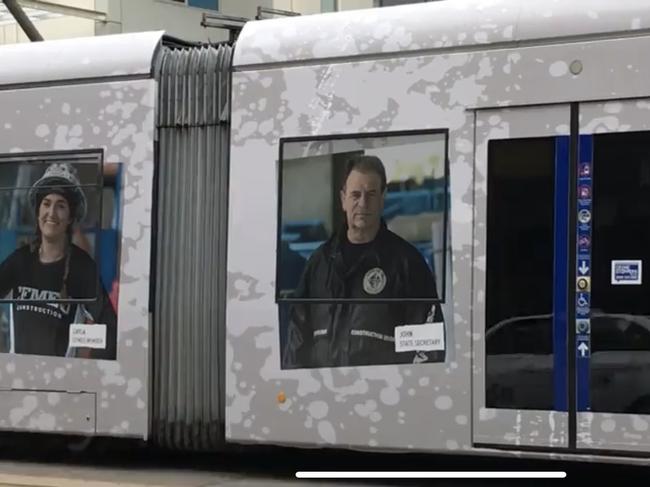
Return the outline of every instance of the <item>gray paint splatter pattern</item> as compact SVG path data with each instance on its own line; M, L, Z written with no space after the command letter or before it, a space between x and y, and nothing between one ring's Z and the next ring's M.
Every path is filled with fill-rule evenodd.
M438 450L470 450L474 441L517 445L560 446L567 445L567 413L489 410L484 407L483 358L484 318L481 314L485 288L484 204L486 199L485 168L475 161L475 153L491 134L510 136L518 132L566 133L569 122L552 115L536 119L524 111L507 122L500 119L475 124L478 109L650 95L650 66L642 56L650 47L650 40L644 37L557 45L424 55L398 59L358 60L330 65L278 66L267 64L256 72L254 63L278 63L316 57L345 56L387 51L389 44L402 36L396 23L381 28L375 11L360 16L299 19L255 24L241 35L236 57L237 66L249 65L233 75L233 132L231 162L229 249L229 288L240 287L243 275L256 284L257 301L249 302L231 298L227 304L227 437L233 440L313 445L334 443L359 448ZM447 334L453 339L453 356L444 364L280 371L278 318L274 295L279 137L440 128L449 129L452 263L448 280ZM432 19L422 15L427 28L406 30L442 36L438 39L408 38L413 49L461 44L468 38L477 43L500 42L524 35L505 21L483 31L459 30L453 36L426 23ZM636 4L625 16L604 20L603 2L596 2L601 12L595 20L577 6L568 19L588 17L574 27L581 31L646 25L650 12ZM625 433L608 422L597 433L582 420L579 428L600 439L590 444L620 446ZM530 39L550 30L554 7L547 7L539 23L530 16L543 7L524 12ZM624 439L629 445L650 443L644 419L627 418L638 437ZM585 68L580 75L573 75L567 67L578 58ZM569 20L555 27L560 31L568 29ZM498 7L512 2L481 2ZM286 396L285 403L275 400L280 392ZM299 21L314 28L299 30ZM607 117L599 123L615 126Z
M151 80L53 87L0 92L0 152L7 153L102 148L105 152L105 162L124 162L121 241L120 282L118 312L118 345L116 361L94 361L53 357L0 354L0 398L12 405L0 410L0 428L7 424L22 427L33 424L40 425L42 430L88 432L88 428L80 428L90 410L93 416L92 433L139 437L147 437L148 421L149 271L152 205L155 82ZM92 403L76 394L69 395L59 394L60 400L53 403L48 393L24 393L24 400L15 399L22 393L10 389L24 389L44 391L86 391L94 397Z

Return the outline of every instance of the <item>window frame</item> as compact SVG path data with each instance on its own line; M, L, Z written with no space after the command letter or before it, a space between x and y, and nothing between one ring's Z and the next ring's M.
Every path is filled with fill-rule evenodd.
M213 0L217 3L215 8L195 6L190 4L190 0L155 0L156 2L171 5L181 6L196 9L207 11L211 11L220 12L220 0Z
M277 192L275 282L274 299L276 304L290 304L294 303L313 304L376 304L399 303L417 303L446 304L447 267L449 240L449 214L451 206L450 198L451 192L450 181L449 138L450 128L432 128L430 129L421 129L386 131L370 132L344 132L335 134L281 137L278 139L279 157L277 164ZM345 140L350 139L356 140L361 139L387 138L420 135L444 135L444 155L443 159L444 173L443 236L443 252L440 290L436 281L437 298L369 298L365 299L357 298L307 298L281 297L279 286L282 257L281 249L282 245L282 218L284 146L290 143ZM433 272L431 274L435 280L436 276Z
M379 8L399 6L406 5L422 3L427 3L435 1L441 1L439 0L420 0L408 1L408 0L398 4L384 5L384 0L373 0L373 4L374 8Z
M103 191L104 179L103 175L105 158L104 150L100 148L91 148L90 149L62 150L8 153L0 153L0 166L7 163L21 164L25 163L45 166L60 161L70 162L74 163L74 159L81 160L96 158L96 184L84 184L80 182L80 188L89 189L95 193L98 206L97 223L99 232L101 231L103 219ZM84 304L97 302L100 297L101 287L101 280L100 275L101 269L99 256L101 256L101 239L95 238L93 259L97 278L94 298L75 298L50 300L20 299L6 299L0 295L0 304L18 305L39 304ZM27 191L32 187L6 187L0 186L0 192L17 190Z

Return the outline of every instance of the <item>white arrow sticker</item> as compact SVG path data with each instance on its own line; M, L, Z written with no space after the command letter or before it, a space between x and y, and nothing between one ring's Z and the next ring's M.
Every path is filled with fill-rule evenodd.
M589 269L589 265L588 265L586 260L581 260L578 269L581 275L585 275L588 273Z
M577 348L580 352L581 357L585 357L589 349L589 346L584 342L580 342L580 343Z

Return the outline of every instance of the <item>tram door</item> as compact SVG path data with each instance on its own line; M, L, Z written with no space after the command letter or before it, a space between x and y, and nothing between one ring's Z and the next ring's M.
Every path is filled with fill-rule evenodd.
M567 297L568 275L570 106L562 106L480 111L476 113L475 202L474 229L473 352L474 444L483 445L565 448L569 446L569 424L567 386Z
M473 309L474 353L474 444L486 446L552 448L586 452L650 452L650 99L476 112L476 128Z
M576 406L577 410L576 445L578 449L617 450L640 452L650 452L650 99L616 102L581 104L579 150L576 184L575 227L576 237L575 284L575 306Z

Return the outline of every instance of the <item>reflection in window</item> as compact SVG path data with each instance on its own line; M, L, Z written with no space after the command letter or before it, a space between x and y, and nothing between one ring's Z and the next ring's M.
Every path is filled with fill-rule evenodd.
M494 408L553 409L553 362L552 331L553 261L555 138L547 138L491 140L488 147L487 236L486 303L486 406Z
M552 333L552 315L544 315L518 318L507 320L490 330L486 338L486 348L488 356L499 355L520 354L543 355L553 354Z
M185 4L192 7L201 8L205 9L218 10L219 2L218 0L171 0L171 1L182 4Z
M600 352L647 351L650 350L650 318L646 317L636 317L632 315L604 315L600 316L592 316L591 321L591 333L592 345L591 350L592 354Z
M600 412L650 414L650 298L650 282L647 271L650 260L650 131L593 135L593 212L591 320L590 397L591 411ZM613 285L611 275L612 260L641 260L643 265L642 282L638 285Z

